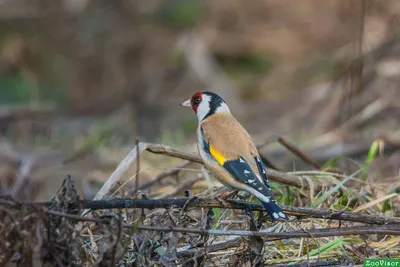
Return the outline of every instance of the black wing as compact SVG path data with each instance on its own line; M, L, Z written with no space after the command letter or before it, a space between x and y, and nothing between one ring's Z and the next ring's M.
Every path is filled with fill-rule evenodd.
M264 195L272 198L272 194L271 190L268 185L264 184L256 175L252 170L250 166L247 162L243 157L240 157L236 160L229 160L224 162L223 167L234 177L240 181L250 186Z
M253 159L255 159L259 172L264 181L264 182L269 188L269 183L266 171L266 169L260 157L258 156L257 156Z

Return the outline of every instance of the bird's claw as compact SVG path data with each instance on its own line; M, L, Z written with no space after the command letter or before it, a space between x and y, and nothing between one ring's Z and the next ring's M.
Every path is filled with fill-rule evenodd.
M229 206L228 205L228 203L226 199L222 197L217 196L216 199L220 202L223 207Z

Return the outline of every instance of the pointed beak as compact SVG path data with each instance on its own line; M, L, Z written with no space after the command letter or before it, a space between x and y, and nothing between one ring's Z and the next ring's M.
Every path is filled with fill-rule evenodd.
M179 105L183 107L187 107L191 108L191 103L190 99L188 100L187 100L184 102Z

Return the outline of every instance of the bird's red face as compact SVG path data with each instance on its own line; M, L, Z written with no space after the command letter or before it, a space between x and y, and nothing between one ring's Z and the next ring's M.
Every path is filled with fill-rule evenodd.
M198 108L201 103L202 103L203 97L203 93L201 92L197 92L188 100L182 103L181 106L187 107L191 107L197 115Z

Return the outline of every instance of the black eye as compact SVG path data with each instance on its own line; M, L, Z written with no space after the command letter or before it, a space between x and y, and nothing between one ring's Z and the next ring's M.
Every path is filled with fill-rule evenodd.
M200 104L202 100L200 99L202 98L195 98L194 101L195 104Z

